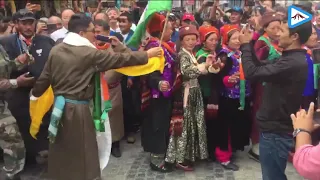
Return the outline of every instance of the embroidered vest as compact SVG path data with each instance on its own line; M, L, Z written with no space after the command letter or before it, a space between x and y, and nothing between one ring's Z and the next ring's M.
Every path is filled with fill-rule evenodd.
M276 49L270 42L266 37L262 36L257 40L261 40L263 41L268 45L269 49L268 60L273 61L281 56L279 52Z
M233 99L239 99L240 97L240 81L235 84L231 88L225 87L222 93L223 96ZM233 55L231 55L229 54L233 52L230 52L230 51L226 49L222 49L219 53L226 53L228 56L228 60L232 60L232 67L228 74L230 76L239 71L239 62L237 58ZM250 95L250 88L249 83L246 79L245 85L245 89L246 89L245 93L246 97Z
M306 83L306 86L303 93L303 96L310 96L314 95L315 91L314 86L314 80L313 65L313 61L310 55L310 54L307 53L306 56L306 60L308 64L308 75Z
M171 87L173 86L174 80L174 73L173 73L175 62L175 55L171 53L162 45L163 51L164 49L165 65L164 70L162 75L161 80L168 81ZM152 88L151 91L152 98L159 98L161 93L164 97L170 97L172 93L171 88L170 90L166 92L162 92L157 89ZM151 41L153 42L149 42L148 46L153 47L159 47L159 42L155 41Z

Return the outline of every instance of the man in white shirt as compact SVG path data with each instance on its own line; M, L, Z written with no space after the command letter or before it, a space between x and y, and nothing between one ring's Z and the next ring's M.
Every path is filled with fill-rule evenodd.
M50 35L50 36L54 41L58 41L57 40L65 37L68 31L68 23L71 17L71 16L75 14L73 10L69 9L65 9L62 13L61 15L62 17L62 21L63 27L61 29L57 30Z

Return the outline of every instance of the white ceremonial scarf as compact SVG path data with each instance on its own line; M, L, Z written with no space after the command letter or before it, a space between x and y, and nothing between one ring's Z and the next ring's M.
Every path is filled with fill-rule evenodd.
M96 137L98 148L100 166L101 172L107 165L110 157L111 151L112 141L111 130L109 121L109 117L107 115L107 119L105 121L105 132L96 132L97 136ZM64 37L63 43L65 43L74 46L88 46L86 47L97 48L87 39L82 37L78 34L70 32L69 32L65 38ZM101 105L102 111L104 108L104 104L102 100L102 107ZM86 152L89 153L94 153L92 152Z

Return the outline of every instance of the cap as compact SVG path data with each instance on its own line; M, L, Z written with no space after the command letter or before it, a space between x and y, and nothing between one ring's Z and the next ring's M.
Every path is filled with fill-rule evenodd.
M239 7L238 6L234 6L234 7L226 11L227 12L231 12L229 13L236 12L242 15L243 14L243 10Z
M185 13L182 18L182 21L188 20L193 21L195 21L195 19L194 15L193 15L189 13Z
M272 22L277 21L281 21L280 17L274 12L266 12L262 17L261 22L260 20L261 26L262 27L266 27Z
M265 7L261 6L256 6L254 7L254 11L255 11L259 12L262 17L266 11L267 11Z
M36 20L35 16L34 15L31 11L29 11L26 9L22 9L20 10L15 14L15 18L18 18L16 19L22 21L27 20Z
M240 31L239 26L235 25L231 25L231 24L229 25L225 25L222 27L223 29L222 33L221 31L222 40L222 44L227 44L229 40L229 37L230 33L234 31L234 32L239 31Z
M219 39L219 30L216 28L212 26L201 26L199 29L200 38L201 42L204 42L209 35L213 33L215 33Z
M165 20L165 16L158 13L155 13L151 18L148 23L147 26L147 30L149 33L158 32L162 32L162 31L164 27Z
M184 36L189 35L197 35L195 36L199 37L199 33L196 28L196 27L192 25L188 25L188 26L181 27L179 31L179 37L181 40Z

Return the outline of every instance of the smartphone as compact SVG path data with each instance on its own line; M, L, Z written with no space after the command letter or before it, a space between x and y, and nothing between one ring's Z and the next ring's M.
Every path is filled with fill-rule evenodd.
M30 74L30 72L28 72L28 75L27 73L26 77L34 77L34 76Z
M205 4L208 6L211 6L215 3L213 1L209 1Z
M115 7L116 5L116 1L114 0L101 0L101 6L105 8L111 7Z
M245 5L248 6L255 6L255 1L253 0L247 0Z
M53 30L53 31L57 30L57 25L55 24L47 24L48 31L49 30Z
M96 40L98 40L104 42L111 42L111 40L108 36L98 35L96 36Z
M98 6L98 1L94 1L90 0L91 1L87 1L87 7L92 8L97 8Z
M107 0L101 0L101 6L104 7L108 7L108 3Z

